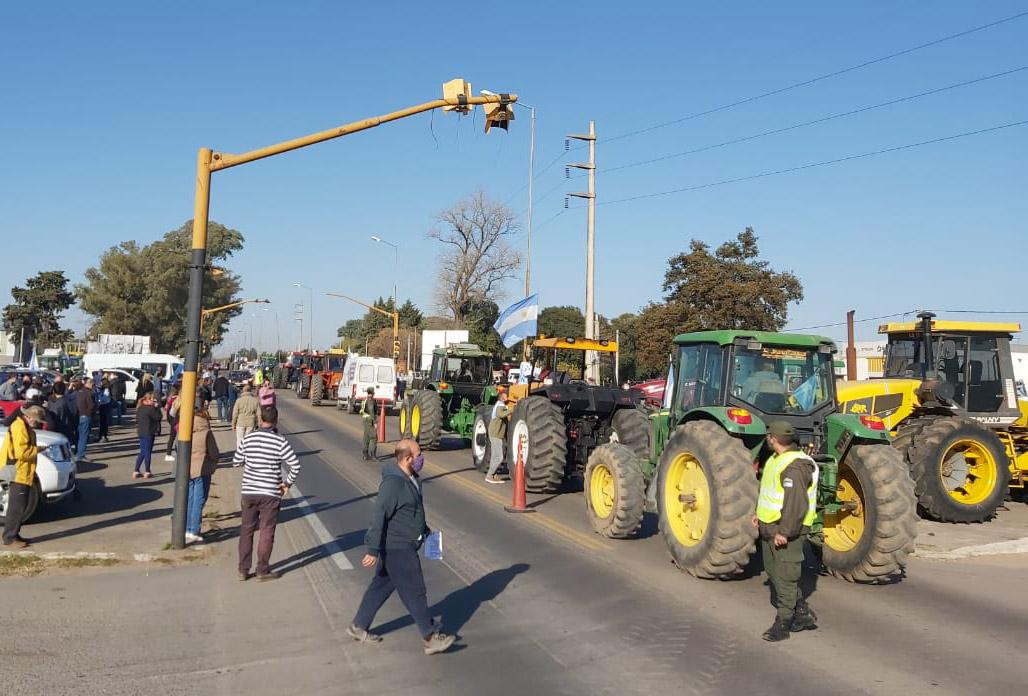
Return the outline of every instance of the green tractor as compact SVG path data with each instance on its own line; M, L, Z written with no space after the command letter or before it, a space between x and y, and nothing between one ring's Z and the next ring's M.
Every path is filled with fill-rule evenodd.
M801 446L818 464L817 516L809 538L820 549L824 566L834 575L853 582L882 583L900 574L916 539L916 498L910 473L879 418L838 413L833 372L834 343L820 336L727 330L685 334L674 338L673 374L666 387L665 408L650 415L650 454L642 459L622 444L601 445L589 458L584 475L587 512L594 530L611 538L631 536L641 525L645 511L657 512L659 530L677 567L700 578L723 578L742 573L755 549L758 529L752 524L758 493L757 467L770 455L765 441L767 424L778 419L794 425Z
M454 433L466 443L471 443L477 405L496 401L496 389L492 377L492 359L489 353L470 343L458 343L433 351L432 365L427 380L415 381L400 406L399 429L402 437L414 439L423 449L438 449L443 432Z

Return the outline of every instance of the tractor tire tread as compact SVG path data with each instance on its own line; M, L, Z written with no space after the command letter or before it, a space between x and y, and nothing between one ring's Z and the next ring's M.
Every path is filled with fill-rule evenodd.
M646 482L638 463L636 454L627 444L609 443L598 447L590 455L585 471L585 484L584 497L589 520L594 530L602 536L609 538L628 538L634 535L641 526L644 516ZM590 485L592 469L602 463L612 474L615 482L616 494L613 510L608 518L599 518L591 508Z

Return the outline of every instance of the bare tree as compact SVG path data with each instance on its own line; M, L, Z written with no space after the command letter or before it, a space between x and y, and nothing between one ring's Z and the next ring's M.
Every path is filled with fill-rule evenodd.
M513 212L501 202L491 200L483 191L479 190L437 216L438 226L428 233L429 237L441 241L445 246L438 260L435 299L438 308L451 314L455 320L463 321L462 309L469 300L502 300L504 281L515 278L521 263L521 255L510 244L509 239L519 231Z

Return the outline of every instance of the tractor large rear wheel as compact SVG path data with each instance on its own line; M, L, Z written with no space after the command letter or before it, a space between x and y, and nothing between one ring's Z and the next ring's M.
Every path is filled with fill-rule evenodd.
M594 530L601 535L610 538L626 538L635 533L643 521L645 501L645 480L633 450L623 444L609 443L596 448L589 457L584 474L584 494L588 519Z
M492 407L485 405L477 407L472 432L471 448L474 466L481 472L487 472L490 463L492 443L488 434L488 429Z
M919 509L925 517L944 522L983 522L993 517L1007 492L1010 478L1009 460L1004 447L996 434L968 419L956 417L939 417L919 427L910 438L903 438L903 424L897 442L909 441L906 453L914 481Z
M917 521L914 485L901 454L890 445L854 445L839 466L837 495L843 506L837 513L824 515L824 534L823 561L826 568L834 575L853 582L870 583L885 582L901 572L916 542Z
M522 449L526 490L533 493L556 492L563 481L567 457L567 436L562 411L545 396L528 396L517 403L511 416L508 437L509 464L513 473L520 441Z
M442 428L442 403L440 395L432 390L427 389L416 392L410 408L410 435L424 449L438 449L440 443Z
M409 397L403 400L399 406L398 423L398 428L401 438L408 439L412 437L410 430L410 412L411 406Z
M321 405L324 395L324 385L323 381L319 375L314 375L311 383L310 394L310 398L312 406L317 406Z
M672 559L679 568L701 578L728 578L743 571L756 547L757 530L752 523L758 492L758 483L753 471L750 453L741 440L730 435L718 423L711 421L691 421L677 428L668 441L659 463L657 498L660 530Z
M650 446L650 431L649 420L642 410L635 408L626 408L615 411L611 423L613 431L610 442L623 444L638 457L648 457Z

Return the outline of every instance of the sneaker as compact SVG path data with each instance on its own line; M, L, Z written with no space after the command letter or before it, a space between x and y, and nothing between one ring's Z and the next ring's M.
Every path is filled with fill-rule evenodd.
M491 477L486 475L485 480L486 482L492 484L502 484L506 482L505 480L495 476Z
M166 462L175 462L176 460L175 456L171 455L165 455L164 460Z
M137 471L133 471L132 474L132 478L135 479L140 478L142 475Z
M382 637L366 630L360 628L355 625L351 625L347 630L347 634L356 641L368 643L377 643L382 641Z
M185 541L188 543L203 543L203 537L197 534L186 532L185 537Z
M237 576L239 581L247 581L250 577L250 572L238 571Z
M29 543L23 540L15 538L14 540L8 541L3 542L3 546L10 547L14 549L23 549L29 546Z
M424 641L424 651L426 655L431 655L444 652L455 642L456 636L445 634L437 631Z
M800 632L806 630L813 630L817 629L816 619L809 614L803 614L796 612L790 626L790 632Z
M280 578L280 573L276 572L269 572L265 573L256 573L256 582L266 582L276 580Z
M763 633L762 637L765 641L776 642L788 639L790 635L790 627L791 621L787 621L780 617L776 617L775 621L769 629Z
M152 473L148 471L147 471L142 474L142 478L147 479L153 478L152 477Z

